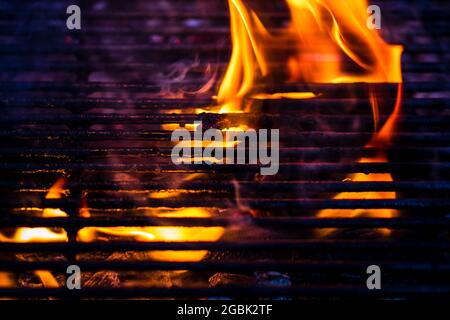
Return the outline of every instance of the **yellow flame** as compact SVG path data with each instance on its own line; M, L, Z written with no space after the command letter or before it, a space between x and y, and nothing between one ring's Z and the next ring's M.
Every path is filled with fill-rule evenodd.
M318 96L314 93L310 92L287 92L283 93L276 93L272 94L262 93L255 94L250 96L251 98L256 99L266 100L273 99L299 99L297 100L304 99L310 99L315 98Z
M399 83L397 98L393 113L378 133L380 103L374 87L369 88L368 100L372 108L375 135L367 146L376 148L379 152L376 157L360 160L360 162L388 162L384 149L390 144L394 128L401 108L402 92L402 81L401 58L403 50L402 46L387 44L376 29L367 28L367 9L369 5L368 0L285 0L290 13L291 20L289 25L276 35L269 33L254 11L245 6L242 0L229 0L231 31L233 49L228 67L219 89L217 100L222 112L238 112L249 108L245 103L245 98L262 99L314 99L321 95L310 92L299 92L277 93L253 92L258 82L269 82L268 76L276 72L267 61L276 54L273 48L277 48L293 49L285 57L278 54L275 58L282 59L288 75L285 81L291 83ZM363 215L375 217L394 217L399 213L395 210L382 209L378 210L323 210L318 213L318 217L354 217ZM365 192L357 193L345 192L337 195L334 199L396 199L396 192ZM357 173L349 177L353 181L393 181L390 173L368 174ZM321 230L321 235L329 235L333 230ZM388 234L389 230L383 229L382 234Z
M0 270L0 288L4 288L13 287L15 283L14 284L13 276L11 273L5 272L1 272ZM0 299L1 301L1 297Z
M367 28L367 9L369 5L367 0L286 0L291 13L292 23L289 29L289 34L297 39L297 54L291 57L289 69L292 81L299 81L325 83L351 83L358 82L381 83L398 83L402 82L401 62L402 46L387 44L376 29ZM356 69L354 72L345 71L345 61L351 62Z
M82 242L90 242L100 240L110 241L110 237L117 237L122 240L125 238L133 241L144 242L173 242L190 241L194 242L203 241L218 241L224 232L224 228L220 227L167 227L110 227L106 228L90 227L81 229L78 234L78 240ZM186 251L154 251L148 253L152 259L163 261L198 261L204 258L208 254L206 250ZM183 218L202 218L211 217L211 213L206 208L183 208L172 211L162 212L157 214L158 217L164 217L168 218L172 217Z
M11 236L6 236L0 232L0 242L17 243L28 243L35 242L33 243L48 242L68 242L68 237L66 231L62 229L36 228L31 228L23 227L15 230L14 234ZM58 199L68 194L67 191L63 189L66 182L66 178L60 178L55 182L46 195L46 199ZM44 270L38 270L34 272L40 279L43 285L48 288L56 288L60 286L54 277L51 272ZM41 213L42 217L67 217L67 214L60 209L46 208ZM4 273L0 275L0 285L13 286L14 282L11 277Z
M378 148L379 155L371 158L364 158L360 159L359 163L386 163L388 160L384 152L391 142L392 138L401 108L403 86L400 82L398 86L398 93L396 99L396 103L393 112L381 130L377 132L367 146ZM388 209L373 209L367 210L363 209L343 210L329 209L321 210L317 216L321 218L351 218L360 216L378 218L393 218L399 215L398 210ZM334 199L396 199L397 196L395 192L375 192L343 192L334 197ZM392 182L393 179L390 173L371 173L369 174L359 173L350 176L349 179L354 182ZM325 237L333 234L336 229L325 229L319 230L319 235ZM381 228L377 230L384 236L389 236L392 230L385 228Z
M293 45L292 53L287 55L284 62L288 75L287 82L318 83L354 83L358 82L375 83L402 83L401 62L402 46L387 44L376 29L368 29L367 24L368 0L285 0L290 11L291 23L276 35L270 34L255 12L247 7L242 0L229 0L231 35L233 48L229 64L218 91L217 100L220 107L220 113L233 112L241 112L245 108L244 99L250 97L257 99L307 99L317 97L312 92L265 93L252 93L257 82L267 82L269 76L277 71L268 63L271 56L279 58L279 53L275 53L273 48L287 48L289 43ZM377 107L376 97L372 96L370 100L373 108ZM348 66L352 67L350 72Z
M260 81L267 81L274 71L269 63L269 57L273 54L271 47L284 47L288 43L294 43L294 51L286 58L285 67L289 77L285 81L308 83L352 83L356 82L377 83L402 83L401 62L402 47L385 43L377 31L366 27L368 1L364 0L286 0L291 16L291 23L277 36L270 34L255 12L246 7L242 0L229 0L231 35L233 47L230 61L217 94L217 100L221 113L243 111L245 98L262 99L313 99L319 95L309 92L254 93L255 84ZM224 230L220 227L185 227L150 227L84 228L78 232L78 241L109 240L109 237L129 238L136 241L217 241L223 234ZM43 228L19 228L11 238L0 233L0 241L24 243L29 242L67 242L66 231ZM379 149L381 153L390 142L401 105L401 84L394 113L369 145ZM396 215L396 210L322 210L317 216L322 217L353 217L362 215L392 217ZM206 255L206 251L158 251L150 253L154 259L176 261L199 261ZM188 217L192 218L211 217L211 212L202 208L178 209L159 214L162 217ZM395 192L369 192L367 193L341 193L334 198L338 199L392 199L396 197ZM351 177L352 181L392 181L392 177L387 173L366 175L358 173ZM47 194L47 199L56 199L67 195L64 189L65 179L59 179ZM51 273L42 270L36 272L45 286L54 287L58 285ZM373 110L375 131L378 123L378 101L375 93L371 91L369 97ZM67 217L66 213L59 209L45 208L41 215L45 217ZM383 156L370 159L361 159L360 162L386 162L387 158ZM149 195L154 199L178 195L162 192ZM0 273L0 285L9 284L10 278L4 273ZM86 204L79 213L84 217L89 217L90 213ZM162 129L171 130L178 128L179 124L165 124ZM349 72L346 65L350 62L353 68ZM323 235L329 234L331 230L323 230ZM195 131L195 126L187 128Z
M156 227L90 227L81 229L77 235L77 240L82 242L105 241L111 241L114 237L120 240L127 239L142 242L171 242L190 241L194 242L203 241L217 241L223 234L225 228L219 227L169 227ZM0 232L0 242L28 243L33 242L68 242L67 232L61 229L37 228L18 228L12 236L6 236ZM150 257L156 260L171 261L199 261L207 255L207 250L189 250L187 251L153 251L149 253ZM181 209L157 211L156 216L160 217L199 218L211 217L211 211L204 208L179 208ZM45 287L54 288L59 286L51 272L43 270L34 271ZM46 197L55 199L66 194L63 190L64 184L59 179L48 192ZM59 209L47 208L41 211L43 217L67 217L66 213ZM179 196L179 192L173 192L169 190L150 194L151 199ZM0 286L12 286L14 282L11 275L7 273L0 273ZM82 202L83 207L80 211L80 215L86 218L91 217L85 196ZM186 177L184 181L195 179L200 174L193 174Z
M64 187L67 182L65 178L59 178L49 190L46 196L46 199L59 199L67 195L68 191L64 189Z
M12 237L7 237L0 233L0 242L26 243L33 242L63 242L67 241L67 236L66 232L62 230L58 232L53 231L47 228L18 228Z
M36 270L35 273L41 280L42 284L47 288L58 288L59 286L59 284L53 275L50 271L40 270Z
M253 11L247 9L241 0L229 0L230 19L233 48L230 62L219 89L217 99L221 108L220 113L232 112L240 110L242 102L245 96L251 91L255 81L255 76L258 71L264 77L268 72L268 67L263 46L264 44L263 38L268 36L267 31L257 16Z
M393 209L344 209L346 210L338 209L325 209L320 211L317 215L320 218L347 218L362 217L385 218L393 218L398 216L398 211ZM339 200L362 199L366 200L371 199L396 199L396 192L382 192L373 191L369 192L342 192L333 198ZM388 173L372 173L368 174L360 173L352 174L348 179L350 182L347 183L358 182L393 182L392 176ZM381 157L383 158L363 158L359 161L360 163L377 162L387 162L387 158ZM319 230L319 235L323 237L333 234L336 229L329 228L325 229ZM381 228L377 230L383 235L386 236L390 235L391 229Z

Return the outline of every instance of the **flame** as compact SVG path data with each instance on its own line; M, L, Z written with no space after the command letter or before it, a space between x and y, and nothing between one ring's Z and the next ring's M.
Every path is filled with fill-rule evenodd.
M333 84L364 83L398 83L398 94L393 112L379 132L379 103L375 88L369 85L369 93L368 100L371 106L374 122L374 136L367 146L377 149L377 155L372 158L363 158L358 162L387 162L386 149L390 144L401 107L402 95L402 81L401 59L403 46L387 44L376 29L368 29L367 24L367 9L369 5L368 0L285 0L290 13L291 22L277 34L271 34L254 11L244 4L243 0L229 0L232 45L233 49L228 67L218 91L217 100L221 113L249 111L245 98L250 98L254 100L267 99L315 99L322 93L302 92L273 93L255 92L256 84L270 82L269 77L277 72L269 63L270 57L283 58L274 48L291 49L283 62L286 69L286 83L329 83ZM383 217L390 218L398 215L398 211L389 209L371 210L327 210L319 211L318 217L342 217L349 218L363 215L373 217ZM334 199L396 199L396 192L345 192L337 195ZM389 173L364 174L357 173L348 177L352 181L358 182L369 181L394 181ZM320 230L322 237L331 234L333 229ZM391 231L383 228L380 233L388 235Z
M47 228L18 228L12 237L7 237L1 234L0 235L0 242L19 243L42 242L63 242L67 241L67 235L65 231L56 232L51 230Z
M13 242L17 243L40 242L62 242L67 241L67 234L63 229L58 230L46 228L25 228L18 228L15 232L13 236L6 236L0 232L0 242ZM50 188L46 196L46 199L58 199L67 194L67 193L63 188L66 182L65 178L61 178ZM66 217L69 215L60 209L48 208L44 208L41 213L42 217Z
M217 100L221 113L240 112L247 107L244 102L245 98L262 99L310 99L319 96L312 92L262 93L254 93L255 84L268 82L270 76L278 71L270 63L270 57L281 55L273 48L288 48L292 46L292 53L288 54L284 62L288 77L287 82L318 83L402 83L401 62L402 46L386 44L376 29L372 30L366 27L368 0L285 0L290 12L291 20L290 24L275 35L270 33L253 10L249 9L242 0L228 0L230 13L232 47L232 52L229 64L218 91ZM375 116L377 113L377 98L372 94L371 101Z
M110 241L115 239L122 240L126 239L141 242L173 242L190 241L194 242L203 241L216 241L224 234L224 228L220 227L173 227L157 226L155 227L89 227L81 229L77 235L77 240L82 242L105 241ZM174 209L164 208L153 209L148 213L153 216L163 218L204 218L211 217L213 213L212 210L205 208L178 208ZM186 251L153 251L148 253L152 259L162 261L173 261L177 262L190 261L194 262L202 259L208 254L206 250ZM186 194L179 187L180 182L174 182L172 189L160 190L149 194L149 199L161 199L174 198ZM181 179L181 183L191 181L202 177L202 174L194 173L186 176ZM84 197L81 210L86 218L90 218L90 214L86 197ZM190 126L195 131L195 125Z
M248 8L242 0L229 0L232 47L231 57L216 97L220 113L241 112L249 109L246 100L277 99L315 99L322 93L304 92L277 92L273 93L255 92L256 84L269 82L272 75L278 71L270 64L270 58L277 55L276 48L292 47L284 61L286 82L297 83L400 83L394 111L381 130L376 133L368 146L377 148L379 152L375 158L363 158L359 162L387 162L385 148L390 144L401 107L402 89L401 55L403 50L401 46L387 44L376 30L371 30L366 27L368 0L285 0L290 12L291 22L280 33L272 34L254 11ZM123 227L109 228L89 227L78 231L77 241L86 242L105 240L109 241L110 237L127 238L141 242L164 241L216 241L223 235L224 229L220 227ZM66 231L43 228L20 228L10 237L0 233L0 241L21 243L36 242L67 242L68 238ZM370 210L327 210L319 211L318 217L344 217L349 218L364 215L375 217L395 217L399 212L390 209ZM150 253L154 259L173 261L200 261L208 251L156 251ZM158 217L186 217L193 218L212 217L212 212L204 208L180 208L175 210L165 209L158 213ZM355 193L345 192L337 195L334 199L396 199L396 192L367 192ZM392 176L387 173L366 174L356 173L350 177L352 181L392 181ZM59 179L47 193L46 199L57 199L68 195L64 189L65 179ZM372 88L368 97L372 108L374 120L374 131L378 130L379 116L379 102ZM50 272L40 270L35 272L46 287L57 287L58 283ZM42 217L68 217L62 209L46 208L42 212ZM161 191L149 195L154 199L179 196L179 192ZM0 273L0 286L13 283L9 274ZM81 216L89 218L90 214L86 201L83 201L83 207L80 211ZM179 124L165 124L162 128L166 130L175 130ZM200 90L201 94L212 86L212 79ZM320 231L322 236L329 235L334 230L329 229ZM382 233L386 235L391 231L383 228ZM196 127L187 127L192 131Z
M316 97L318 96L314 93L310 92L288 92L284 93L273 93L275 94L260 93L252 95L251 98L256 99L264 100L269 99L299 99L297 100L304 99L311 99Z
M35 242L33 243L46 242L68 242L68 237L66 231L62 229L36 228L31 228L24 227L20 228L17 228L12 236L6 236L0 232L0 242L17 243L28 243ZM66 178L59 178L49 190L46 195L46 199L58 199L67 195L67 191L63 189L66 182ZM48 288L56 288L60 286L54 277L51 272L44 270L36 270L35 273L39 278L44 286ZM42 217L66 217L69 215L60 209L48 208L44 208L41 213ZM13 286L14 282L11 280L11 276L5 273L0 274L0 286Z
M111 238L126 239L142 242L153 242L168 241L172 242L189 241L217 241L223 234L225 228L219 227L169 227L111 227L107 228L97 227L89 227L81 229L77 235L77 241L85 242L100 241L111 241ZM33 242L68 242L67 232L62 229L36 228L18 228L12 236L6 236L0 232L0 242L28 243ZM153 251L148 253L152 259L166 261L199 261L206 256L207 250L190 250L186 251ZM211 211L205 208L182 208L178 209L157 210L156 217L200 218L211 217ZM60 286L50 271L38 270L34 272L39 278L44 286L50 288L56 288ZM64 190L65 179L59 179L47 193L46 198L56 199L67 194ZM46 208L42 212L42 217L66 217L68 216L63 210ZM0 272L0 287L10 287L14 285L13 277L10 273ZM149 194L154 199L168 197L174 197L180 195L179 191L172 192L168 190ZM85 195L82 200L81 216L87 219L91 216ZM185 182L200 176L197 174L193 174L186 177Z
M393 209L344 209L346 210L338 209L325 209L320 211L317 215L320 218L352 218L360 216L378 218L393 218L398 216L398 211ZM396 199L396 192L344 192L335 196L334 199L340 200L361 199ZM357 173L346 179L352 182L393 182L392 176L388 173L373 173L367 174L361 173ZM382 157L380 158L363 158L359 161L360 163L375 162L387 162L386 158ZM332 228L327 228L318 231L320 236L325 237L333 234L336 230ZM387 236L391 234L391 230L386 228L377 229L382 235Z
M266 76L269 68L264 50L265 38L269 37L267 30L254 12L245 7L241 0L229 0L230 19L231 27L231 33L233 48L230 62L219 89L217 97L218 104L221 106L220 113L236 112L240 111L244 97L250 93L254 85L257 72L262 76Z
M376 157L370 158L363 158L358 161L361 163L384 163L388 162L386 155L384 150L388 147L391 142L393 133L401 110L402 94L402 84L399 84L395 107L393 112L383 127L373 138L366 147L375 147L379 153ZM360 209L346 210L326 209L320 211L317 216L320 218L351 218L361 216L377 218L393 218L399 216L398 210L390 209L372 209L368 210ZM334 197L334 199L396 199L396 192L343 192ZM371 173L369 174L359 173L350 176L349 180L355 182L392 182L393 179L390 173ZM328 236L334 233L335 229L327 228L318 231L319 235L323 237ZM381 228L377 231L384 236L389 236L393 230L385 228Z
M5 288L12 287L14 286L14 282L13 277L10 273L6 272L1 272L0 270L0 288Z
M64 188L64 187L67 182L68 181L64 178L59 178L49 190L46 196L46 199L59 199L68 194L68 193Z
M140 242L173 242L190 241L194 242L203 241L217 241L223 235L224 229L221 227L169 227L110 227L106 228L92 227L83 228L78 233L78 240L82 242L90 242L100 240L105 240L109 241L111 237L116 237L122 240L127 239ZM189 250L187 251L153 251L148 253L153 260L182 262L183 261L199 261L207 255L207 250ZM211 217L211 212L204 208L182 208L171 211L168 209L156 213L156 217L167 218L202 218Z
M178 147L187 148L191 149L199 147L204 148L208 147L213 148L219 148L224 149L237 147L243 141L233 140L227 140L227 134L233 132L240 132L248 130L250 128L246 125L240 125L238 126L226 128L221 130L223 135L223 140L210 141L208 140L197 140L195 137L191 140L185 140L174 142ZM220 163L224 160L213 157L206 157L202 156L195 156L191 157L191 161L196 162L204 162L208 161L211 163ZM194 130L190 130L192 136L192 132L197 129L197 125L193 124L188 126ZM158 192L160 193L152 195L160 197L163 195L167 195L167 191L166 193ZM176 164L181 164L185 160L180 158Z
M296 40L297 53L289 59L290 81L298 81L324 83L353 83L357 82L380 83L402 83L401 62L402 46L387 44L381 37L378 30L367 28L367 9L369 5L368 0L286 0L291 13L292 21L288 31ZM356 70L351 72L345 71L345 61L349 61Z

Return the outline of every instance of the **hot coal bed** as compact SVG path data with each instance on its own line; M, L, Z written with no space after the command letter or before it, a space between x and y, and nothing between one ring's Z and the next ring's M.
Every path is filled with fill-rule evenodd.
M0 3L0 146L0 296L11 298L206 298L221 297L244 298L327 299L370 298L383 300L449 296L450 157L448 64L449 52L448 2L440 1L376 1L382 9L381 35L388 43L403 44L402 67L403 84L329 83L284 82L274 77L271 84L255 84L255 91L269 93L245 112L214 112L215 96L231 57L230 19L227 1L140 1L74 1L81 9L81 30L68 30L66 8L74 3L63 1L13 1ZM259 164L173 164L171 134L175 128L189 128L197 121L207 128L227 129L241 126L280 130L280 164L276 176L261 176ZM384 161L377 161L377 145L367 145L373 136L375 116L383 126L394 112L400 89L402 93L402 107ZM275 29L284 27L289 16L282 1L262 5L252 1L262 21ZM66 283L69 265L80 267L82 290L68 290ZM378 266L381 272L381 290L367 288L368 266ZM313 99L285 99L282 93L311 91ZM375 115L367 97L377 96L379 109Z

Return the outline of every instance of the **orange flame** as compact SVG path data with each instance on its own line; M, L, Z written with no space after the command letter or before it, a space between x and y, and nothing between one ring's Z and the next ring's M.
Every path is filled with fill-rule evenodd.
M105 241L110 241L116 239L127 239L140 242L171 242L190 241L194 242L203 241L216 241L224 234L224 228L220 227L176 227L157 226L153 227L89 227L81 229L77 235L77 240L82 242ZM205 208L178 208L174 209L164 208L160 208L151 210L150 214L157 217L166 218L204 218L212 216L212 210ZM198 250L194 251L153 251L148 253L153 260L182 262L185 261L199 261L205 257L208 252L204 250ZM174 198L183 195L183 191L178 188L175 184L173 189L161 190L149 194L149 199L157 199ZM86 198L83 198L83 208L80 210L86 218L91 217ZM190 174L181 180L185 182L198 178L201 174Z
M194 242L203 241L216 241L224 234L224 228L220 227L174 227L156 226L154 227L110 227L106 228L90 227L81 229L78 233L77 237L78 241L89 242L100 240L111 240L111 238L126 239L141 242L171 242L190 241ZM178 208L174 209L164 208L153 209L148 213L154 216L164 218L204 218L212 216L212 210L205 208ZM155 251L149 252L149 256L154 260L183 262L184 261L199 261L205 257L208 251L203 250L198 250L196 251ZM161 199L178 197L184 194L179 185L175 182L173 189L161 190L149 194L149 199ZM195 173L182 178L182 182L186 182L200 177L202 174ZM86 214L86 218L90 216L87 201L83 201L83 206L82 211ZM188 127L193 130L196 126Z
M103 241L109 241L113 238L126 239L144 242L167 241L175 242L184 241L217 241L223 234L225 228L219 227L162 227L111 227L107 228L91 227L81 229L77 235L77 240L82 242ZM6 236L0 232L0 242L26 243L35 242L68 242L68 236L65 230L61 229L37 228L18 228L12 236ZM154 251L149 253L151 259L167 261L199 261L206 256L207 250L190 250L186 251ZM179 209L164 209L156 210L156 217L195 218L211 217L211 210L204 208L181 208ZM56 199L68 194L64 189L66 179L59 179L46 194L46 199ZM59 284L50 271L38 270L34 272L39 278L44 286L50 288L57 288ZM66 213L60 209L46 208L42 210L42 217L68 217ZM10 273L0 272L0 287L9 287L14 285L13 277ZM154 199L167 197L178 196L179 192L161 191L149 194ZM91 216L85 196L83 197L80 215L87 219ZM190 175L186 180L194 179L197 175Z
M245 98L268 99L305 99L317 97L313 92L295 92L270 94L264 93L252 93L257 82L267 82L270 75L276 72L270 63L270 56L280 55L273 51L277 48L287 48L292 43L292 53L286 57L285 65L289 77L286 81L309 83L354 83L358 82L375 83L402 83L401 60L402 46L386 44L377 31L367 28L367 14L368 0L285 0L290 12L291 24L275 35L271 34L254 11L245 6L243 0L229 0L232 44L233 48L229 64L220 86L217 97L221 113L243 111ZM372 105L376 107L376 97L372 96Z
M157 242L162 241L170 242L191 241L195 242L202 241L216 241L223 235L224 229L221 227L169 227L109 227L105 228L95 227L89 227L81 229L78 233L78 240L82 242L90 242L100 240L110 240L110 238L128 239L140 242ZM154 260L167 261L175 261L179 262L186 261L199 261L205 257L208 251L203 250L198 250L196 251L155 251L149 252L149 256ZM167 218L203 218L212 216L210 211L204 208L182 208L171 211L167 209L160 212L156 212L156 217ZM165 192L160 196L166 196Z
M0 271L0 288L4 288L13 287L14 285L13 277L10 273L6 272Z
M272 93L254 92L257 83L269 81L269 77L276 71L270 63L270 58L276 55L275 48L285 48L292 43L292 49L285 59L285 70L288 82L317 83L400 83L397 100L393 114L368 145L379 149L378 157L361 159L360 162L386 162L387 158L384 151L391 141L393 131L400 111L402 82L401 62L402 46L388 44L383 40L377 30L371 30L366 27L368 0L286 0L291 16L291 23L277 34L271 34L256 13L244 5L243 0L228 0L230 13L231 35L233 47L230 61L217 94L217 100L221 113L232 112L242 112L245 106L245 99L313 99L319 96L313 92L278 92ZM136 241L217 241L225 231L220 227L198 228L162 227L152 227L86 228L79 231L78 241L97 241L109 236L132 239ZM11 238L0 233L0 241L24 243L29 242L68 242L66 231L43 228L19 228ZM396 210L323 210L318 213L318 217L353 217L363 215L382 217L392 217L396 215ZM158 251L152 253L154 259L178 261L199 261L205 256L206 251L186 251L182 252ZM167 210L157 215L161 217L210 217L212 212L203 208L181 208L173 211ZM363 193L341 193L334 198L338 199L392 199L396 197L395 192L365 192ZM352 181L392 181L391 174L385 173L364 175L360 172L351 177ZM65 179L59 179L47 194L47 199L57 199L66 195L64 189ZM51 273L44 271L35 271L45 286L54 287L58 285ZM375 93L371 92L369 98L373 110L375 131L378 127L378 101ZM67 217L66 213L60 209L46 208L41 215L45 217ZM152 199L178 195L165 191L150 195ZM9 284L11 280L5 273L0 273L0 285ZM86 202L81 215L89 218L90 214ZM164 128L169 130L173 129L174 124L169 124ZM330 230L324 230L323 236L329 234Z
M376 134L367 146L374 147L378 150L378 156L371 158L364 158L360 159L359 163L375 163L379 162L384 163L388 162L385 151L391 142L396 123L401 109L402 93L402 84L399 84L398 93L396 100L396 104L393 112L381 130ZM367 210L359 209L347 210L325 209L318 212L318 217L323 218L349 218L361 216L379 218L391 218L399 216L399 211L392 209L373 209ZM397 196L395 192L343 192L334 197L334 199L396 199ZM357 173L349 177L349 180L353 182L392 182L393 179L390 173L373 173L367 174L361 173ZM334 233L335 229L321 229L318 234L325 237ZM391 230L386 228L378 229L381 235L387 236L391 234Z
M367 0L286 0L292 16L292 23L289 29L290 34L297 38L297 54L291 57L289 61L289 69L292 81L316 82L321 83L350 83L359 82L382 83L402 83L401 62L402 46L386 44L376 29L368 29L367 24L367 9L369 5ZM352 72L344 71L345 61L349 61L356 69Z
M61 229L37 228L31 228L21 227L23 228L18 228L12 236L6 236L0 233L0 242L26 243L35 242L67 242L68 240L67 234L65 230ZM59 199L67 194L64 188L66 182L66 178L59 178L46 194L46 199ZM43 270L38 270L34 272L40 279L43 285L48 288L56 288L60 286L54 277L51 272ZM44 208L41 213L43 217L65 217L68 215L60 209ZM7 274L0 275L0 286L4 285L7 286L12 286L14 282L11 280L11 276Z
M229 0L231 31L233 49L228 67L219 89L217 97L221 112L241 112L249 109L245 104L245 98L260 99L314 99L321 95L309 92L267 93L254 93L257 82L269 82L269 78L275 71L269 62L270 56L283 57L275 52L273 48L291 49L284 61L287 77L286 82L297 83L398 83L398 94L393 112L379 132L379 103L375 90L370 86L368 99L372 108L375 134L367 146L378 149L376 157L360 159L359 162L387 162L385 150L390 143L401 107L402 93L402 75L401 66L402 46L388 44L383 40L378 31L367 27L367 9L369 5L368 0L285 0L290 13L291 21L289 25L275 35L270 33L254 11L245 6L243 0ZM354 217L364 215L375 217L394 217L399 213L395 210L386 209L376 210L327 210L319 211L318 217ZM335 199L396 199L396 192L368 192L354 193L347 192L336 195ZM388 173L368 174L358 173L348 177L353 181L392 181L392 176ZM328 229L319 233L324 236L330 234L332 230ZM389 230L383 229L382 234L389 235Z

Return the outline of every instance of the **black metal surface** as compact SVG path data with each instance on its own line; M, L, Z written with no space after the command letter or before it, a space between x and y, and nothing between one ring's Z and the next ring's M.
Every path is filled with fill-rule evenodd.
M358 158L373 155L375 148L363 148L372 136L373 120L367 102L354 102L354 97L366 97L369 87L365 83L342 86L317 84L285 85L264 90L328 92L326 96L308 101L265 101L258 112L247 114L215 114L207 112L214 103L213 96L229 58L229 33L226 1L197 1L188 5L182 1L132 1L126 4L110 0L104 4L79 2L83 9L83 30L76 32L65 30L65 1L25 1L20 9L13 3L0 5L0 107L0 208L0 232L22 227L65 228L70 241L63 243L0 243L0 271L13 272L21 284L14 288L0 288L0 296L25 298L144 297L243 297L397 298L450 296L449 269L450 185L449 94L448 75L449 39L447 15L449 4L441 1L379 1L383 7L383 34L391 43L403 43L404 99L398 126L393 134L394 144L388 151L389 163L357 163ZM162 124L191 124L201 119L205 127L225 128L246 123L269 128L283 128L280 171L275 180L258 178L259 166L239 165L216 166L196 165L175 166L170 161L170 130L162 128ZM143 288L89 287L78 292L46 288L40 282L36 289L22 285L34 270L50 270L61 279L68 264L77 264L91 275L97 272L151 272L187 270L200 286L194 286L189 277L182 285L166 288L156 282ZM226 227L225 237L216 242L138 242L129 240L86 243L76 242L76 232L82 228L93 227L153 227L157 226ZM315 216L320 209L396 209L399 216L390 219L367 217L320 219ZM200 262L157 261L144 254L162 250L210 250L209 255ZM174 210L200 206L211 211L211 218L171 218L154 216L153 209ZM366 266L378 264L386 274L382 291L375 292L365 289ZM397 199L371 199L337 200L332 198L339 192L397 192ZM348 182L345 178L352 173L391 173L394 182ZM246 277L242 283L215 287L207 280L222 273ZM66 178L66 196L61 199L45 199L48 190L62 176ZM377 85L386 102L394 103L397 86ZM40 216L45 208L62 209L70 215L65 218L44 218ZM214 86L207 92L194 94L211 77L207 70L212 67L215 72ZM332 239L319 237L317 231L334 227L340 232ZM160 191L181 193L168 198L153 198L148 195ZM284 21L286 14L273 9L268 13L274 21ZM132 251L141 255L139 259L109 259L122 252L126 258ZM90 208L91 218L79 218L79 209L86 205ZM387 238L376 235L380 228L389 228L393 233ZM380 110L380 120L384 123L392 110ZM187 179L188 174L202 174L196 179ZM276 278L264 282L261 277Z

